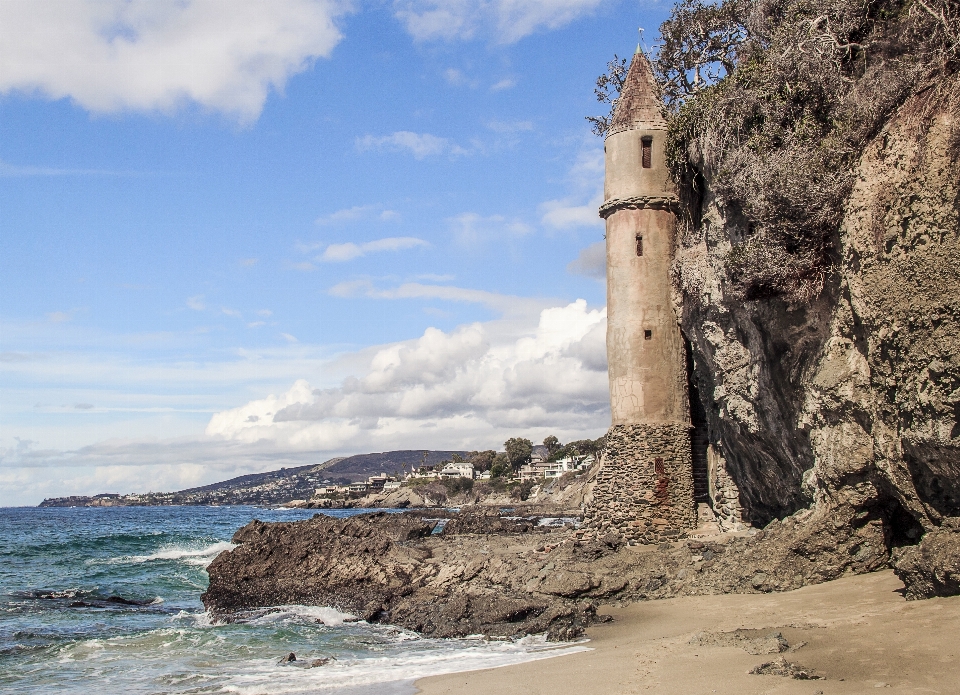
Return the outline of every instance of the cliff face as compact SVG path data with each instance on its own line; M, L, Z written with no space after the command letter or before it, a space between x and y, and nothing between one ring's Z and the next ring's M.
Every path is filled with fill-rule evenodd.
M743 217L719 204L710 189L711 172L706 171L701 224L679 251L674 268L676 300L693 357L693 380L705 409L714 458L738 486L745 517L758 526L807 508L805 526L842 523L857 528L872 522L881 524L887 547L912 544L947 517L960 515L960 178L957 174L960 157L960 84L955 75L951 83L934 85L905 101L863 151L839 234L834 269L817 299L799 307L778 299L734 300L726 264L731 248L751 234Z

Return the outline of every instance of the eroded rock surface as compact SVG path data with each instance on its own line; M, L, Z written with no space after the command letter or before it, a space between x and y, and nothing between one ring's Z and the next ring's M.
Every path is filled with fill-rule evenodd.
M910 97L864 149L837 241L838 256L819 297L803 305L792 305L778 298L736 299L730 295L726 261L733 246L751 234L741 214L718 205L709 190L712 173L706 165L702 223L679 251L675 269L683 329L692 346L695 382L707 416L712 450L737 487L745 519L758 527L808 509L797 529L796 553L804 556L844 545L855 554L914 544L949 517L960 515L960 180L956 174L960 156L960 81L956 74ZM880 525L872 540L864 539L864 525Z
M442 534L432 534L437 522L425 519L428 513L374 513L343 519L320 516L301 522L273 523L252 522L235 534L236 549L220 554L209 567L210 585L203 597L206 607L224 619L235 611L294 603L330 606L370 621L392 623L430 636L450 637L480 634L507 636L544 632L552 639L573 639L595 620L599 603L656 599L688 594L759 593L788 590L833 579L849 572L868 572L888 566L882 525L866 520L852 532L847 524L835 533L806 533L810 527L792 518L757 533L727 534L653 546L628 546L613 534L601 541L583 530L538 525L535 519L516 518L488 508L449 514Z
M940 528L926 534L918 545L906 548L895 558L894 570L905 585L905 595L907 599L923 599L938 596L952 596L960 594L960 518L945 519Z
M318 515L308 521L266 524L255 520L235 533L236 549L220 554L209 567L210 585L202 600L209 609L222 616L239 610L295 603L334 607L372 622L387 622L440 638L479 634L502 636L545 632L555 639L568 639L581 635L584 627L596 619L593 604L563 600L579 593L568 588L554 592L528 592L524 588L529 568L517 561L519 552L535 552L534 547L506 548L475 543L468 551L455 533L431 543L430 535L436 522L424 521L419 515L375 513L340 519ZM534 534L532 523L518 524L508 519L501 522L520 538L529 534L532 547L549 529Z

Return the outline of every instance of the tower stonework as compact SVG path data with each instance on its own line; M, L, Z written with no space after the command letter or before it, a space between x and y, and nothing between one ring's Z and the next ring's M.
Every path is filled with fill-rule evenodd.
M630 67L605 140L605 192L600 214L606 221L607 316L607 347L612 424L585 516L586 524L602 535L611 531L633 543L652 543L681 536L696 525L691 452L691 427L685 347L671 297L670 269L675 249L677 195L665 162L666 124L648 60L638 49Z

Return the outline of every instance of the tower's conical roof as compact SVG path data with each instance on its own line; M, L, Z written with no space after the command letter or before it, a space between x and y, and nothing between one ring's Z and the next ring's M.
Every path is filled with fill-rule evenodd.
M666 129L667 123L663 116L662 105L658 97L658 91L649 61L638 47L630 66L612 118L608 136L622 131L638 129Z

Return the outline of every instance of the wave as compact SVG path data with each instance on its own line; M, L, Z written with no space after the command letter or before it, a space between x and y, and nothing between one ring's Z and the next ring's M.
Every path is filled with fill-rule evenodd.
M565 644L546 643L544 636L517 640L490 641L483 639L442 640L424 639L422 647L406 647L392 654L340 658L314 669L297 663L279 664L259 660L229 674L224 685L224 690L244 695L296 693L325 694L348 693L412 695L415 691L414 681L424 677L505 666L590 650L583 643ZM312 655L304 660L309 664Z
M156 561L177 561L191 565L205 568L222 552L237 547L233 543L222 541L202 548L175 546L164 547L148 555L133 555L110 558L104 562L110 564L137 564Z
M339 626L345 623L358 622L357 616L339 611L331 607L324 607L297 605L292 604L272 607L245 613L243 622L253 625L261 625L278 622L308 622L321 623L326 626L331 627Z

